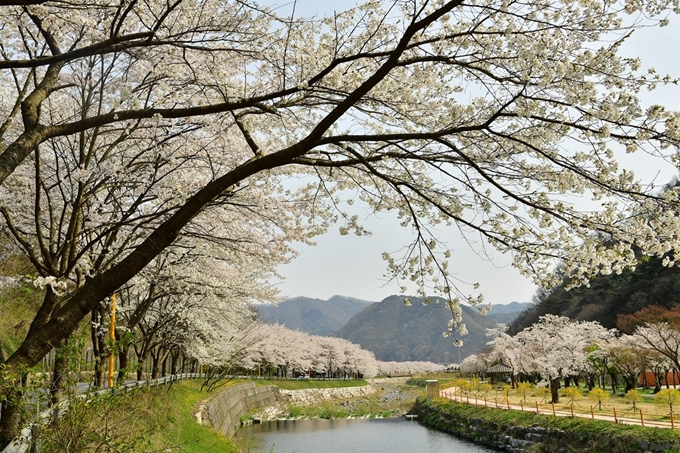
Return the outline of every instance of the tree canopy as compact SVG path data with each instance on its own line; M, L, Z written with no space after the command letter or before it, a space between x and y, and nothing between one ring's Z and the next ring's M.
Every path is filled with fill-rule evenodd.
M434 290L448 298L455 324L460 325L459 299L482 302L448 272L449 251L431 233L434 224L455 227L466 237L513 255L513 264L543 286L556 282L552 268L558 260L577 283L594 272L619 272L635 260L634 248L658 256L678 248L677 188L659 196L618 162L620 153L644 154L677 163L680 114L660 105L643 108L638 94L675 80L639 67L639 60L618 55L619 47L636 27L665 25L669 15L678 12L678 1L589 2L420 0L371 2L319 19L283 17L253 1L194 0L130 2L103 0L85 4L57 1L0 1L0 209L2 229L31 261L49 290L24 342L5 360L4 369L17 371L30 366L65 339L102 300L125 285L183 235L215 244L229 244L234 256L262 258L247 261L256 275L268 276L276 264L291 258L290 241L307 241L337 220L345 231L365 234L357 216L340 208L342 200L360 200L375 212L394 211L415 236L399 256L386 256L389 277L417 281L423 295ZM613 247L597 241L594 232L614 238ZM569 195L594 203L582 210ZM13 417L2 416L3 431Z

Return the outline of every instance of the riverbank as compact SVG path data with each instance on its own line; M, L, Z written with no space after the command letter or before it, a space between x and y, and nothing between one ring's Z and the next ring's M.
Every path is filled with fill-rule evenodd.
M680 433L669 429L652 428L615 424L610 422L572 418L562 418L517 411L488 409L440 398L428 399L419 397L413 408L413 413L418 415L420 423L432 428L497 449L519 453L524 452L559 453L576 451L580 452L633 453L659 452L680 453Z
M329 419L356 418L388 418L401 417L409 412L417 396L424 394L423 387L407 384L407 378L385 378L368 380L368 386L322 389L306 389L290 390L278 388L279 398L275 404L259 408L240 418L244 424L272 420Z

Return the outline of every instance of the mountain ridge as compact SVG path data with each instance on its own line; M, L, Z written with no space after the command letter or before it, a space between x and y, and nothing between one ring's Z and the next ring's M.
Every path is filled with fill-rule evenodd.
M286 300L276 305L264 305L257 307L262 319L271 324L281 324L292 330L299 330L312 335L328 336L341 327L354 315L374 302L344 296L334 295L327 300L298 296Z
M277 306L265 306L261 311L263 319L272 324L276 323L314 335L335 336L349 340L373 352L378 360L391 361L431 361L441 363L457 362L487 346L486 329L495 327L497 323L509 324L523 309L530 307L531 303L514 301L508 304L494 304L488 314L483 315L475 308L462 305L463 315L469 334L459 338L464 342L461 348L454 346L454 338L443 338L451 314L441 298L428 298L433 302L423 306L423 299L413 298L411 308L404 305L405 296L391 295L378 303L339 295L335 295L327 300L298 296L288 299Z

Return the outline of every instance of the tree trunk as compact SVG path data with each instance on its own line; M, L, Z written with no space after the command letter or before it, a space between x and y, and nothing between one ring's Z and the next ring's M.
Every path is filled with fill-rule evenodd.
M103 388L104 382L104 356L106 349L106 344L100 330L103 320L103 318L101 306L97 306L91 313L91 337L94 366L93 385L99 389Z
M159 357L151 352L152 364L151 379L156 379L158 378L159 370Z
M612 393L616 395L619 384L618 386L618 378L616 374L614 373L610 373L610 377L612 385Z
M137 380L143 380L144 378L144 366L145 366L148 355L141 355L143 356L138 356L137 373Z
M628 377L628 378L624 378L625 386L624 390L624 394L631 390L634 390L636 387L635 377Z
M50 389L50 397L49 402L52 406L62 400L64 395L65 379L69 370L68 369L68 360L65 354L66 353L64 346L56 351L54 362L53 373Z
M21 413L19 405L20 396L6 400L2 404L2 412L0 420L0 448L4 448L8 444L19 434L19 428L21 420Z
M119 362L119 368L117 376L117 380L116 380L118 384L123 384L126 378L128 370L127 369L129 361L129 347L124 346L119 348L118 352Z
M170 374L174 375L178 373L178 367L179 359L181 352L178 348L171 356L171 369Z
M3 395L7 398L2 402L0 416L0 448L3 448L17 436L20 434L21 412L21 400L23 396L23 390L26 385L28 376L25 372L21 377L16 379L16 386L10 389L10 393Z
M558 403L559 401L559 389L560 387L559 378L554 379L550 380L551 400L552 403Z
M661 373L659 372L655 372L655 387L653 392L654 394L658 393L661 389L663 377Z

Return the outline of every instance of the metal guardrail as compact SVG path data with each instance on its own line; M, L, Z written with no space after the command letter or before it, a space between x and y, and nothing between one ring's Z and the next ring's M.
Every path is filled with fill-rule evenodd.
M29 426L22 429L19 436L12 440L0 453L24 453L28 452L33 442L33 429L37 423L43 423L52 418L57 410L61 412L68 409L69 404L69 400L65 400L40 413L37 421ZM119 386L107 388L85 393L77 396L76 398L85 399L103 395L110 392L129 391L136 388L156 386L174 382L185 379L198 378L204 377L204 374L196 373L184 373L151 380L146 380L130 382Z

